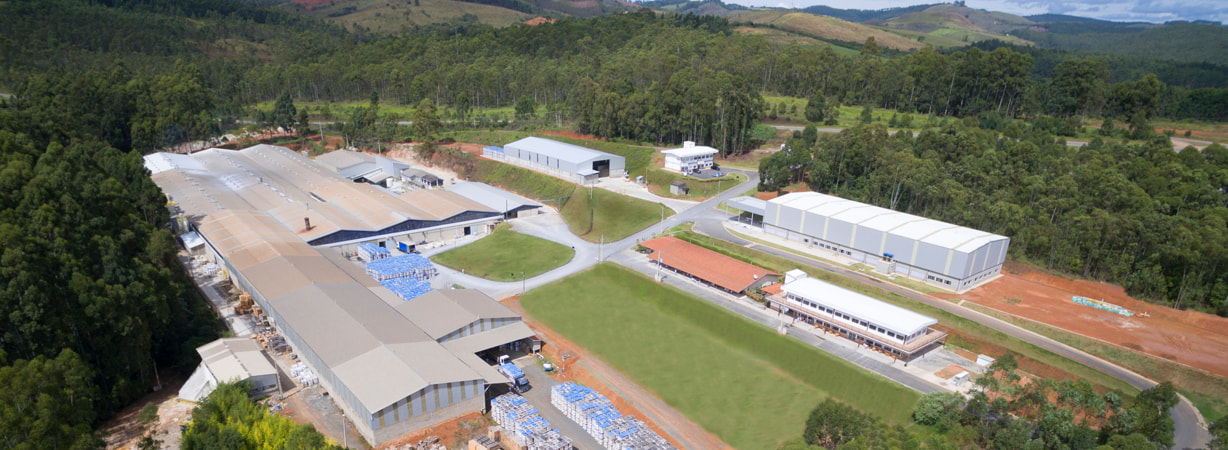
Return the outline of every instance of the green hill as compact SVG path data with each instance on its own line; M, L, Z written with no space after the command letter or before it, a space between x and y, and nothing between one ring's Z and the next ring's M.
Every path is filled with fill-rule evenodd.
M537 16L564 16L589 17L627 10L632 7L614 0L450 0L295 0L279 3L282 7L314 16L351 28L358 25L375 32L389 33L399 31L402 27L440 23L477 22L499 27L520 23Z
M1016 44L1025 44L1025 40L1006 34L1012 30L1032 26L1032 22L1021 17L1005 13L980 10L954 5L937 5L924 10L881 21L868 21L866 25L877 25L889 30L914 37L921 35L926 37L926 42L935 44L941 47L952 46L951 41L956 42L955 47L969 43L995 39Z

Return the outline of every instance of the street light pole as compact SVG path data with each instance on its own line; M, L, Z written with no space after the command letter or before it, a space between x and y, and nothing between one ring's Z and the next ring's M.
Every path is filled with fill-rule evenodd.
M525 271L522 271L522 296L526 293L527 289L527 283L525 275Z
M599 263L602 259L603 255L604 235L601 235L601 241L599 245L599 254L598 261Z
M662 202L661 204L659 204L661 209L660 212L661 220L660 218L659 234L663 234L664 217L663 212L664 206Z
M348 449L348 434L345 425L345 419L344 412L340 413L341 427L343 434L343 446Z
M659 282L661 281L660 274L660 269L662 264L662 260L664 251L662 251L664 250L658 251L658 263L656 273L657 274L653 277Z

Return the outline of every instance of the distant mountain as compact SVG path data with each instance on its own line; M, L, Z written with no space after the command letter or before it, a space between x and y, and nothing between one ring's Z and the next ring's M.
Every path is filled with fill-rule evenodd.
M1043 14L1037 15L1024 16L1027 19L1036 23L1072 23L1093 24L1109 26L1122 26L1134 24L1144 24L1144 22L1115 22L1098 19L1058 14Z
M576 1L560 0L296 0L275 2L271 0L247 0L265 3L275 3L283 7L298 11L349 27L357 25L376 32L395 32L406 26L423 25L438 23L477 22L495 26L506 26L520 23L536 16L563 16L590 17L619 12L639 7L634 4L618 0L580 0Z
M876 20L885 20L902 16L909 13L922 11L938 4L926 4L904 7L900 7L877 10L841 9L823 5L818 5L801 9L802 12L813 14L828 16L852 22L861 23Z
M1228 27L1186 22L1173 22L1161 25L1147 24L1136 24L1057 22L1039 24L1034 27L1013 31L1014 35L1032 42L1043 48L1084 51L1162 59L1196 63L1203 62L1223 65L1228 64L1228 52L1223 51L1228 45Z
M682 14L708 15L725 17L736 11L746 11L751 9L741 5L733 4L727 4L719 0L704 0L700 1L686 0L652 0L654 1L637 2L637 6L645 7Z

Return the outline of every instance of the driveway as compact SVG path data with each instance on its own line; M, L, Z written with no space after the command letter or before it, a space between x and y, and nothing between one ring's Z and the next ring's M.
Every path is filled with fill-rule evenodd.
M559 383L543 371L532 355L516 359L514 363L523 370L530 383L531 389L521 395L527 399L538 411L539 415L550 423L552 427L568 438L572 439L574 447L581 450L598 450L604 448L579 425L565 416L555 407L551 403L551 389Z

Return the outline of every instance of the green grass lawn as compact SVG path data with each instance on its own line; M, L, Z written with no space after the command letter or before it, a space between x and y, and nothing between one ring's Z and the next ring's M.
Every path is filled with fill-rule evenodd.
M658 284L646 276L605 262L593 268L528 293L520 302L532 316L603 359L734 448L770 450L802 433L809 410L828 395L896 424L906 425L919 394L794 339L777 335L774 331L672 287Z
M565 264L573 258L574 250L567 246L513 231L505 224L496 229L492 234L472 243L435 256L432 261L456 270L463 270L468 274L496 281L507 281L520 280L522 270L525 277L533 277Z
M1139 390L1120 380L1076 362L978 323L882 289L810 266L799 264L788 259L695 233L684 231L673 235L679 238L737 259L781 273L798 267L815 278L936 318L942 326L1004 348L1010 351L1112 390L1120 390L1127 399L1136 396Z
M562 208L562 215L573 233L589 242L599 242L603 235L606 242L617 241L660 221L664 210L664 217L668 218L674 214L673 210L659 204L597 188L578 187Z

